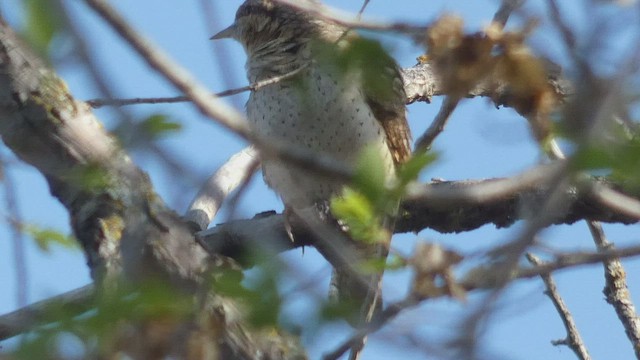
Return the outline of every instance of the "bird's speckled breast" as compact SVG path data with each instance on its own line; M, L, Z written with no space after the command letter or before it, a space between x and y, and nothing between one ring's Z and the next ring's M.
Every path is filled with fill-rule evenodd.
M354 165L362 149L369 145L376 146L380 151L389 174L393 174L394 168L392 158L386 143L384 130L373 115L362 94L357 76L344 77L344 75L328 69L311 66L308 70L300 74L300 78L292 79L262 88L252 93L247 103L247 114L254 131L261 136L285 144L291 145L293 149L302 147L317 153L329 155L349 165ZM333 195L339 193L344 184L319 175L311 170L300 169L276 159L263 160L263 173L266 183L280 195L285 205L298 209L309 207L319 200L327 200Z

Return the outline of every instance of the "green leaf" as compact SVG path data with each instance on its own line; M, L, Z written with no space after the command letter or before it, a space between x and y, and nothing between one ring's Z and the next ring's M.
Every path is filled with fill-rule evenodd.
M170 121L167 115L160 114L153 114L142 121L140 125L142 130L152 138L157 138L165 136L170 133L179 131L182 129L182 125L179 123Z
M346 74L355 70L362 76L361 81L368 94L380 100L393 98L395 94L393 83L394 79L397 75L391 72L384 71L384 69L394 69L396 65L393 59L378 41L364 38L351 38L346 46L339 45L334 43L318 42L312 44L319 64L323 66L328 66Z
M378 210L384 201L386 190L385 186L387 177L384 159L376 146L367 146L362 151L357 162L355 171L354 188L356 189L370 201Z
M275 274L269 272L261 277L256 285L252 290L249 297L244 299L249 305L249 315L248 319L250 323L257 327L262 327L275 326L278 321L282 300L277 290L276 278Z
M44 54L48 53L49 46L54 36L62 30L62 23L60 14L60 10L53 1L47 0L26 0L25 5L26 21L25 32L25 36L36 49L39 53Z
M433 152L423 152L421 153L414 154L411 158L399 168L397 175L399 180L402 185L405 185L409 183L418 179L420 172L424 170L427 166L433 163L438 157L437 153Z
M26 225L24 231L33 238L40 249L46 252L49 252L52 245L57 245L72 249L79 249L78 244L75 238L64 234L56 230L49 228L43 228L33 225Z
M572 158L572 166L575 171L599 171L601 176L603 171L609 173L609 178L619 183L627 189L636 189L640 188L640 135L627 140L615 139L600 145L581 146Z
M108 173L101 164L96 163L92 163L81 166L77 166L66 174L68 180L88 191L94 191L104 189L110 187L110 177Z
M349 188L345 188L342 196L332 199L331 204L331 210L334 215L343 221L348 225L349 233L354 239L370 243L378 242L384 239L385 232L380 223L379 217L373 205L368 198L361 193Z

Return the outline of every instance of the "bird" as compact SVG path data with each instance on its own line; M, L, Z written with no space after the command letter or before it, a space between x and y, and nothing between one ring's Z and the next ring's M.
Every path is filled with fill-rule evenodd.
M216 39L232 38L241 43L247 56L246 69L248 81L253 84L274 79L271 84L252 91L246 104L247 117L252 132L263 140L277 143L332 158L352 168L356 168L360 153L371 148L380 158L386 183L391 183L395 178L397 169L411 157L411 136L406 117L405 94L401 76L396 62L384 51L366 51L380 48L378 43L363 40L359 35L342 25L294 6L272 0L247 0L238 8L234 23L211 38ZM267 185L277 193L284 203L285 213L300 219L319 218L334 228L345 230L339 221L331 218L328 204L333 197L340 196L347 183L343 178L322 176L314 171L296 166L276 157L261 158L263 177ZM357 327L368 323L382 309L381 288L381 274L363 274L357 279L353 272L335 267L331 283L332 297L340 301L352 301L360 307L360 314L351 323ZM386 259L392 229L388 229L388 238L375 244L351 241L361 261L373 258ZM384 225L389 228L393 226L393 220L388 215ZM352 349L351 358L357 358L361 349ZM304 0L307 4L320 5L317 0Z

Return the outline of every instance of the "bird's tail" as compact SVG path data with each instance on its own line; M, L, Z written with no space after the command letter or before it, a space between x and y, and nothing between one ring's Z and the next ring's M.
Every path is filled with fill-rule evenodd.
M348 271L341 269L334 269L332 276L330 288L330 298L341 304L347 304L347 308L354 309L352 316L347 316L347 320L354 328L359 329L365 327L377 318L383 309L382 286L382 280L384 269L384 264L388 255L391 237L395 223L395 217L387 216L384 221L384 237L381 241L374 243L368 243L353 241L359 260L374 265L370 266L359 266L355 264L355 269L364 269L358 274L354 275L353 271ZM357 360L366 342L366 336L352 346L349 358L351 360Z

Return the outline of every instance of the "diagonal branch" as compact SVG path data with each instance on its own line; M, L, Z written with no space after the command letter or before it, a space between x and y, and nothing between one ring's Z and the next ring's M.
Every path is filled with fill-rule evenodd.
M627 285L626 277L626 273L619 258L613 258L603 261L606 285L603 291L607 302L611 304L624 328L628 338L633 346L637 358L640 358L640 319L638 316ZM596 222L589 222L589 228L595 243L599 251L606 251L615 247L608 241L600 224Z
M571 314L569 310L558 292L555 282L550 274L542 274L541 277L545 283L546 289L545 293L552 301L562 320L567 331L567 337L561 340L553 341L553 345L565 345L572 349L579 359L584 360L590 360L591 358L586 348ZM530 263L537 266L544 263L534 255L530 253L526 255Z
M69 210L74 234L83 247L95 281L94 286L101 295L120 285L123 277L130 283L159 278L174 290L174 294L192 298L201 285L203 277L209 269L211 257L196 243L189 227L156 195L147 175L143 173L105 130L89 106L74 99L61 79L19 41L14 32L0 18L0 124L0 135L7 146L22 160L32 165L45 176L54 196ZM245 327L240 317L227 315L239 304L206 292L207 297L216 301L215 311L196 309L200 313L184 323L183 330L194 337L184 339L195 341L191 345L230 351L233 359L238 357L236 350L242 349L252 355L244 358L256 358L256 354L274 354L287 342L292 354L299 354L299 348L288 334L262 334ZM11 320L15 328L3 329L7 336L26 329L34 312L27 311L27 316L20 318L17 312Z

